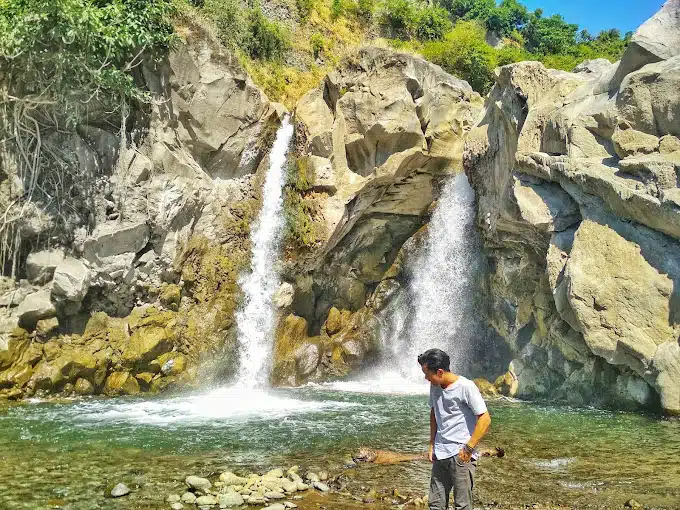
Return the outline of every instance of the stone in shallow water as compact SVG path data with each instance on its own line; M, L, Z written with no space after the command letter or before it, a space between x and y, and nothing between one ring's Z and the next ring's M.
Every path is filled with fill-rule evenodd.
M118 483L118 484L114 486L110 493L111 497L115 498L124 496L130 493L130 489L124 484L122 483Z
M263 477L264 478L280 478L284 477L283 470L279 468L280 469L274 469L266 473Z
M212 485L211 482L207 479L192 475L185 478L185 482L188 486L198 490L205 490L210 489Z
M228 493L219 495L218 499L218 503L221 508L229 508L236 507L240 506L244 504L244 498L240 494L233 492L235 493Z
M189 492L185 492L181 497L181 501L188 504L192 504L196 501L197 497L194 493Z
M178 502L175 502L170 505L171 510L181 510L185 507L184 506L182 503Z
M331 489L327 485L321 482L313 482L313 487L323 492L327 492Z
M294 503L287 501L283 503L286 508L296 508L299 506Z
M181 498L179 495L175 494L170 494L172 495L168 495L165 502L172 503L180 502Z
M312 472L308 472L306 475L306 479L310 482L319 482L320 480L319 476L316 473Z
M200 507L201 506L206 506L208 507L213 506L218 504L217 500L214 496L210 495L203 495L205 496L201 496L196 499L195 504Z
M273 504L268 506L262 509L263 510L286 510L286 506L284 504L280 503L275 503Z

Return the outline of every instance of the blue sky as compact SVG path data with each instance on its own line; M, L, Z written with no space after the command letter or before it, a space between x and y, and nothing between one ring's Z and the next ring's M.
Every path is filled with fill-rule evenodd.
M578 24L581 28L585 28L594 35L603 29L618 28L624 34L628 31L633 31L663 6L664 0L521 0L531 11L541 7L546 15L562 14L567 22Z

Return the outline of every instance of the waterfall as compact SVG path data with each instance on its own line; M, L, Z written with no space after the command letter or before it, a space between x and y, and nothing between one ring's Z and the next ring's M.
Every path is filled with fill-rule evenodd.
M471 353L471 344L478 329L479 319L475 304L476 300L475 278L481 263L479 258L480 242L475 226L474 193L464 174L459 174L447 182L438 201L427 232L425 241L419 253L407 263L406 273L408 282L387 313L381 333L385 360L383 370L394 370L396 366L401 375L411 380L422 379L423 375L417 363L417 355L430 348L436 347L445 350L451 357L452 370L466 373Z
M279 253L279 244L284 225L284 220L282 212L286 157L294 129L287 115L278 131L270 155L270 159L262 194L262 207L251 231L251 270L238 280L244 295L244 301L236 315L239 347L239 361L238 382L240 386L252 387L265 385L268 381L275 328L275 315L272 303L272 298L280 283L276 269Z

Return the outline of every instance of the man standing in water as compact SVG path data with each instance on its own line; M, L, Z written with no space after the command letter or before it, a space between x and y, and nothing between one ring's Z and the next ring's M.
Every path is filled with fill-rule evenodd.
M453 489L456 510L472 510L472 491L478 454L476 448L489 427L491 419L480 392L473 382L450 371L450 357L441 349L430 349L418 356L418 361L427 380L431 383L429 400L430 408L430 440L428 456L432 466L429 496L429 510L447 510L451 489Z

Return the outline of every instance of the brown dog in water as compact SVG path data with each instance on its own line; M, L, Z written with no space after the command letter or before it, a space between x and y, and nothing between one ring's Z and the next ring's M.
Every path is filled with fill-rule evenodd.
M377 450L366 447L361 447L352 457L353 461L357 463L362 462L378 464L394 464L402 462L406 462L420 460L427 460L427 453L415 454L405 454L384 450ZM478 451L481 457L496 457L500 458L505 456L505 449L498 447L488 448L483 447L478 449Z

